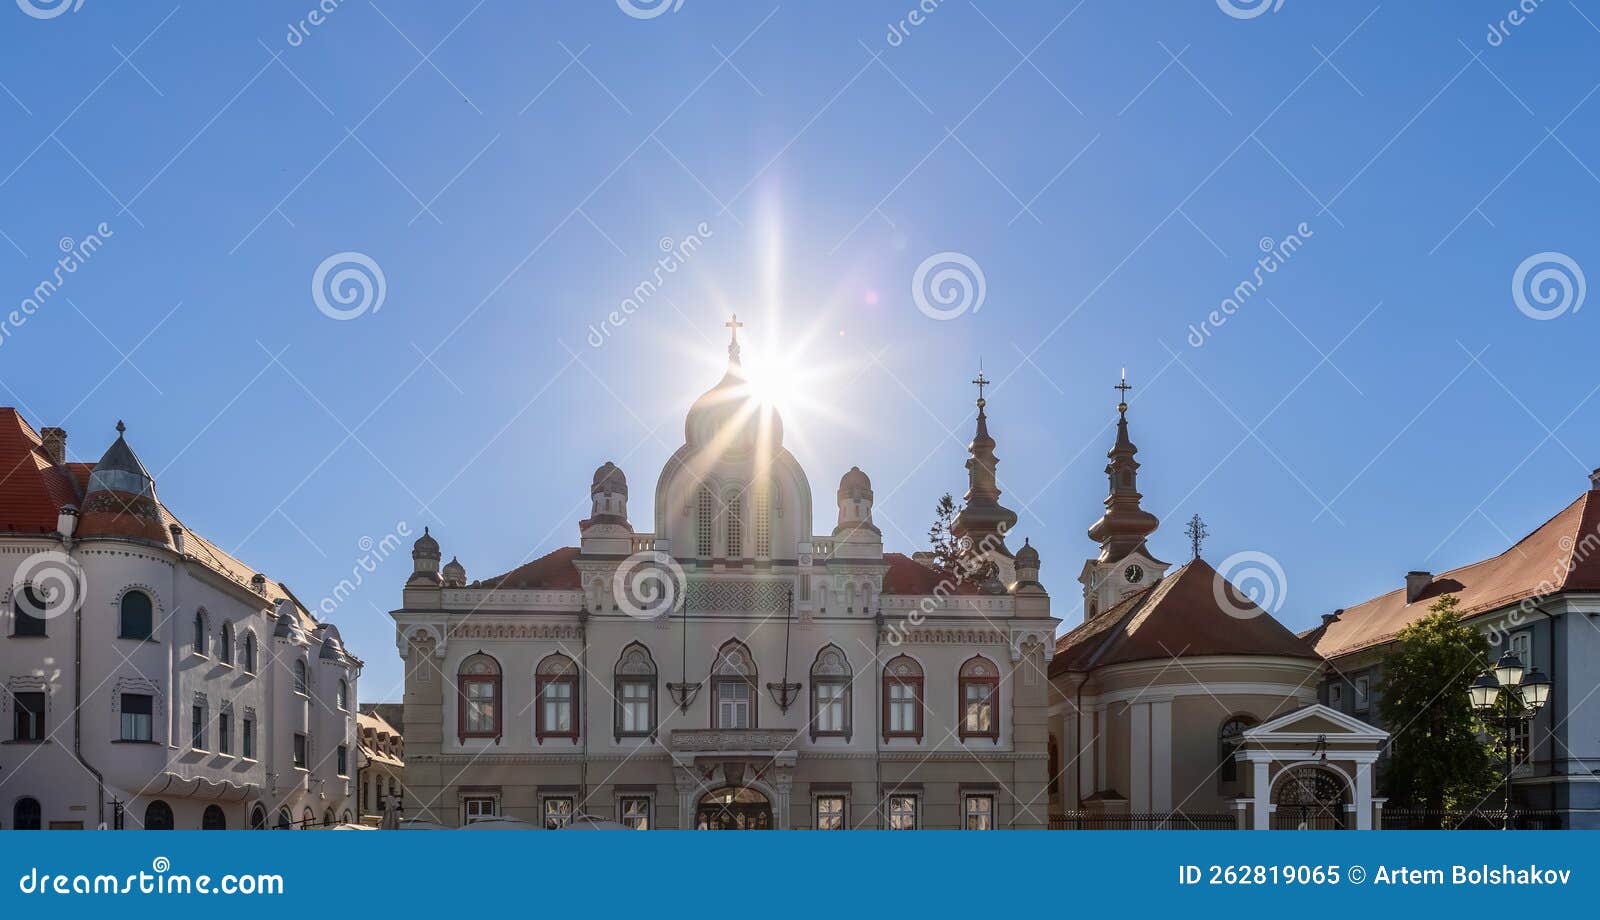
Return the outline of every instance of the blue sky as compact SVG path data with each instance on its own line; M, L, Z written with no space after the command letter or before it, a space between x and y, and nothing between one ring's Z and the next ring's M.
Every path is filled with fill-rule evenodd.
M690 1L641 19L612 4L345 2L292 37L315 4L86 4L45 19L25 16L24 4L0 11L0 271L10 311L52 273L60 242L109 228L105 242L24 325L0 329L0 395L38 425L65 425L75 459L96 460L119 419L179 517L315 602L352 569L365 538L425 525L480 578L575 540L593 467L613 458L647 496L694 396L718 378L727 312L739 311L749 352L780 351L807 398L786 415L792 447L812 477L819 531L831 526L833 483L853 464L872 474L890 549L918 550L938 494L963 489L974 372L984 361L1002 482L1068 625L1082 617L1074 576L1093 548L1082 532L1099 514L1120 367L1129 368L1146 506L1164 519L1152 547L1167 560L1187 558L1182 522L1203 514L1213 563L1244 550L1270 553L1286 573L1281 620L1303 629L1325 612L1399 586L1407 568L1443 569L1495 553L1577 496L1600 457L1591 307L1536 321L1517 308L1512 279L1527 258L1546 252L1596 267L1600 12L1551 0L1489 38L1515 4L1498 2L1259 5L1050 3L945 0L911 22L915 1L822 4ZM333 617L366 666L365 699L399 698L390 619L410 559L390 559ZM361 252L384 274L383 304L345 322L323 315L311 292L318 264L339 252ZM938 322L917 309L911 279L926 258L960 252L983 274L982 306ZM1303 244L1198 348L1189 336L1255 269L1262 240L1279 241L1305 224ZM655 267L662 238L704 242L599 348L585 340Z

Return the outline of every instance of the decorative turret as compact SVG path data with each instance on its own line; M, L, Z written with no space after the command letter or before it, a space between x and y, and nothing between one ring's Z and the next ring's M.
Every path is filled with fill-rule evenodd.
M591 491L592 508L590 517L579 525L584 529L593 524L615 524L630 528L627 511L628 487L624 472L612 462L608 461L596 469L592 480Z
M1004 535L1018 522L1016 513L998 503L1001 492L997 484L996 467L999 461L994 453L995 442L987 429L986 400L983 395L984 388L990 383L981 372L973 382L978 387L976 433L968 448L970 456L965 465L969 475L969 487L964 497L964 505L951 524L951 531L958 539L969 540L974 552L992 553L1009 560L1010 552L1005 546Z
M439 584L441 580L439 572L440 548L436 539L432 537L429 528L425 526L424 534L415 541L412 556L414 564L414 571L407 585Z
M118 436L93 469L89 478L78 529L79 537L106 536L129 537L167 546L170 538L157 497L153 479L124 438L126 427L120 420L116 427Z
M456 557L452 557L451 561L445 564L442 571L442 578L444 587L458 588L466 585L466 570Z
M841 479L837 493L838 509L838 522L833 532L835 542L833 557L842 564L865 560L881 560L883 551L881 531L872 521L873 493L870 478L858 467L852 467Z

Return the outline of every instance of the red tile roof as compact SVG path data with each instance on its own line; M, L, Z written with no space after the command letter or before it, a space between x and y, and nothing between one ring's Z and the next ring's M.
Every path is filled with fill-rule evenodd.
M1082 671L1125 662L1207 656L1264 656L1318 659L1316 650L1243 595L1202 559L1196 559L1149 587L1058 638L1050 672Z
M1460 614L1468 616L1513 605L1525 599L1547 596L1563 591L1600 590L1600 491L1588 491L1517 543L1497 556L1438 574L1415 601L1407 603L1404 587L1344 610L1335 621L1303 634L1329 659L1386 644L1405 626L1423 617L1433 603L1448 593L1458 597Z
M82 498L82 484L87 482L87 472L79 481L70 467L54 464L43 449L41 438L13 407L0 407L0 532L37 534L55 532L60 507L67 504L79 505Z
M963 583L937 590L940 582L946 580L946 576L938 570L903 554L885 552L882 557L888 568L884 576L882 594L924 596L939 593L954 595L974 595L980 593L976 585Z
M576 590L582 587L579 572L572 562L579 555L579 547L562 547L504 574L472 582L470 586L476 588L528 589L537 588Z

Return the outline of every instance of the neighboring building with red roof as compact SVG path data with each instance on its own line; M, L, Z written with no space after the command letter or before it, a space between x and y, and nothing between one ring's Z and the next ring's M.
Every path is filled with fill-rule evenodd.
M316 621L288 590L184 526L158 497L157 484L117 425L116 437L95 463L68 461L64 429L34 429L14 408L0 407L0 676L0 804L0 828L99 827L209 829L341 821L353 807L356 681L361 662L344 650L336 627Z
M460 559L443 564L439 540L428 531L417 542L401 608L392 612L406 669L405 704L407 816L452 826L492 817L561 826L579 812L640 828L1045 827L1047 674L1056 627L1032 543L1011 546L1017 515L1002 504L983 391L966 465L968 488L950 531L975 546L988 565L961 578L922 558L884 551L868 474L854 467L838 479L836 526L816 534L810 480L783 443L782 418L752 395L734 335L724 378L689 407L682 442L642 501L653 532L632 529L629 480L613 462L599 466L590 484L590 514L578 524L579 545L553 549L495 576L471 581Z
M1518 740L1513 790L1517 807L1560 812L1565 827L1600 827L1600 714L1587 699L1598 678L1594 662L1600 661L1600 502L1600 469L1590 476L1589 488L1540 526L1496 556L1436 574L1419 570L1406 573L1403 587L1324 616L1322 624L1302 635L1332 664L1319 696L1329 706L1377 725L1382 686L1382 659L1402 629L1422 618L1443 596L1455 596L1461 618L1487 635L1494 659L1509 651L1528 669L1539 668L1554 684L1549 700Z

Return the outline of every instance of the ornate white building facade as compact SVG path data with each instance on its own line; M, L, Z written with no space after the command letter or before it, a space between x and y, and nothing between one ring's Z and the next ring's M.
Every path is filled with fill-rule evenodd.
M782 421L752 396L741 366L736 326L726 374L687 414L684 443L667 462L648 498L653 532L632 528L627 477L610 462L597 469L591 487L592 513L579 524L580 545L558 549L506 574L470 583L458 560L440 567L440 546L430 533L418 540L401 608L394 611L399 653L405 661L406 817L454 826L490 817L559 826L578 814L651 828L1039 828L1047 824L1047 670L1055 628L1036 550L1006 546L1015 515L998 503L994 449L982 397L968 467L969 491L951 530L991 559L994 573L978 581L948 575L924 560L884 551L868 475L853 467L838 482L836 526L816 535L810 480L783 443Z
M226 829L306 826L350 820L354 805L356 687L361 662L345 651L335 626L317 622L286 590L181 525L157 497L154 481L119 431L98 464L67 462L62 429L33 430L14 409L0 407L0 589L4 590L0 645L0 826L9 829L143 828L154 829Z

